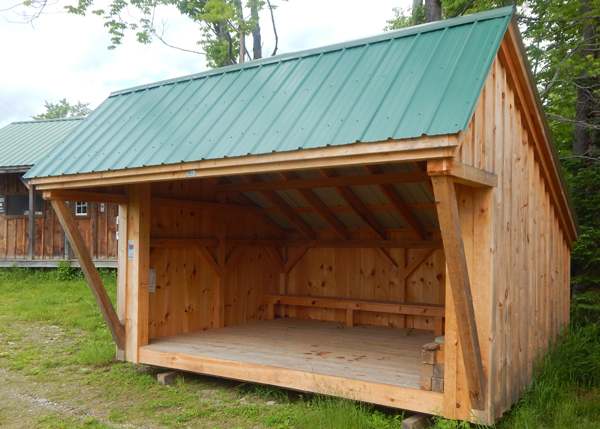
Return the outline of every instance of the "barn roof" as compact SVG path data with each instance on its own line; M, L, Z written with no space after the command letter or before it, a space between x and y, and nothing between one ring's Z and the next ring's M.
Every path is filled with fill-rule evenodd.
M28 178L95 172L277 152L407 138L451 134L466 130L484 83L513 13L513 8L503 8L486 12L408 28L341 44L278 56L112 93L64 142L42 160L27 174Z
M43 157L78 125L81 123L82 118L70 118L69 119L43 120L14 122L0 129L0 168L9 169L29 168Z

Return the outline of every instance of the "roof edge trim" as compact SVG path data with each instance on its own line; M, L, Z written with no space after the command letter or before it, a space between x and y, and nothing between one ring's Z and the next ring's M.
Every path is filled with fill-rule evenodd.
M330 161L334 160L336 166L354 165L357 158L361 158L365 164L375 164L395 158L399 161L410 161L436 158L449 157L458 143L458 134L445 134L447 135L428 136L424 135L416 138L365 143L357 142L349 144L298 150L194 161L96 172L65 174L58 176L35 176L29 171L24 177L42 189L76 188L103 185L132 183L140 181L149 182L175 179L187 179L187 170L195 170L195 178L223 176L298 169L296 163L304 165L311 164L318 164L319 168L332 165Z
M9 123L7 126L15 124L21 124L42 123L52 122L71 121L75 121L84 120L86 117L82 116L83 117L62 118L52 119L30 120L26 121L17 121Z

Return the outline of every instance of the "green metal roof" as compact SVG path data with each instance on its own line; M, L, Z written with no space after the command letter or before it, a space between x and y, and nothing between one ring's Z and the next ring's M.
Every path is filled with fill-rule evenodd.
M30 167L43 157L55 146L69 134L76 126L80 124L83 118L72 118L66 119L14 122L0 129L0 168L7 168Z
M85 119L80 127L29 172L26 177L43 177L242 156L365 142L449 134L466 129L489 71L514 10L509 7L386 33L373 37L292 54L287 54L116 92Z

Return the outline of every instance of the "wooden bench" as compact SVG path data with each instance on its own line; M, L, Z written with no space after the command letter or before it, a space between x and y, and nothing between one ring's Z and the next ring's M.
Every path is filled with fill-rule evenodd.
M350 327L354 326L354 311L361 311L379 312L383 313L428 316L434 318L434 327L435 335L443 335L443 319L445 316L445 309L443 304L414 303L386 301L360 299L344 298L320 296L298 295L267 295L267 316L270 320L274 318L274 305L289 305L319 308L341 309L346 310L346 324Z

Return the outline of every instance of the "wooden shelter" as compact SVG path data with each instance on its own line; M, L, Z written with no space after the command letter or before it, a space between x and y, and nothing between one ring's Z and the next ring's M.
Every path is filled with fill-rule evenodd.
M577 234L577 226L551 138L528 66L511 7L420 26L348 43L265 59L114 93L59 147L27 175L52 203L84 267L85 272L117 344L120 357L128 361L363 400L392 407L490 423L517 401L528 387L538 359L569 320L569 254ZM65 202L75 197L119 205L119 287L116 313L108 299ZM444 344L433 342L444 334Z
M0 267L20 266L25 267L56 267L59 261L75 257L50 204L45 203L40 193L36 193L35 186L30 186L22 177L29 169L80 124L83 118L14 122L0 129ZM95 266L116 268L117 234L116 220L119 206L108 204L98 204L75 200L69 203L78 225L94 260ZM74 260L72 265L77 266L79 261Z

